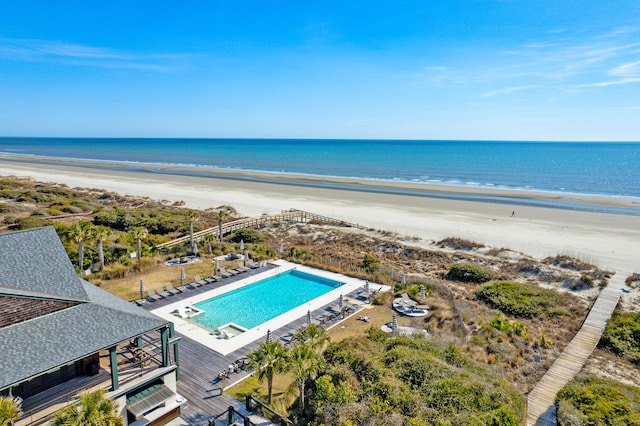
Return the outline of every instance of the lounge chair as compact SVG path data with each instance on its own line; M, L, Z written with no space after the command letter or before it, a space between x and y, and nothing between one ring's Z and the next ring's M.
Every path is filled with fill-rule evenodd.
M152 299L154 301L160 300L164 297L156 293L156 290L152 289L149 289L148 292L148 297Z
M156 293L165 298L170 296L173 295L169 292L164 290L163 286L161 286L156 289Z
M139 306L141 306L147 303L147 300L143 298L144 299L139 299L134 302Z
M192 282L187 285L195 289L196 288L198 288L202 286L201 284L200 284L196 281Z
M166 286L166 291L173 295L175 295L182 292L180 289L174 288L172 284L170 283L169 282Z

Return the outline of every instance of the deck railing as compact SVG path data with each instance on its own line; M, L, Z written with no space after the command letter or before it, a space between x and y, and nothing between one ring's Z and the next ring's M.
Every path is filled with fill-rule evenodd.
M225 235L239 229L251 227L256 227L266 223L282 221L288 221L304 223L312 223L333 224L341 226L364 228L359 225L328 217L296 209L290 209L275 215L264 215L256 217L240 219L222 224L222 234ZM218 225L210 228L193 233L193 238L194 242L199 242L209 235L217 236L220 232ZM190 241L191 235L186 235L164 243L156 245L156 249L167 249Z

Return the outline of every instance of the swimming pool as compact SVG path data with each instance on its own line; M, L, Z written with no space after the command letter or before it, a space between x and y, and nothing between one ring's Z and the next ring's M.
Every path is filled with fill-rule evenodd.
M286 272L195 304L193 306L204 311L201 315L190 319L190 321L211 330L215 330L224 325L230 323L236 324L247 329L253 328L335 289L343 285L345 283L295 270L291 270Z

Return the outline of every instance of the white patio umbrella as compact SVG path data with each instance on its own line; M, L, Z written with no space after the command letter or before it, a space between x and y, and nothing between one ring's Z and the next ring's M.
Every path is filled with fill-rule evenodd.
M406 284L406 277L404 272L402 272L401 279L401 284L404 284L402 285Z
M240 249L241 251L244 250L244 243L243 239L241 239L240 244Z
M143 299L143 294L145 290L144 280L142 278L140 281L140 299Z
M244 251L244 260L247 261L249 260L249 256L248 251L246 248Z
M422 284L420 287L420 298L423 299L425 298L425 288Z
M280 256L283 252L283 245L281 242L278 248L278 253Z
M194 242L192 246L193 255L196 256L198 254L198 250L197 243Z
M185 267L181 267L180 280L181 286L185 284L184 283L186 279L186 274L184 268Z
M338 304L339 308L342 309L344 303L343 296L341 293L339 297Z
M368 296L369 294L370 289L369 282L367 281L365 281L365 290L367 294Z
M392 321L392 325L391 327L393 330L397 330L398 326L397 319L397 314L395 313L393 313Z
M215 259L214 262L214 274L217 274L219 269L219 263L218 259Z

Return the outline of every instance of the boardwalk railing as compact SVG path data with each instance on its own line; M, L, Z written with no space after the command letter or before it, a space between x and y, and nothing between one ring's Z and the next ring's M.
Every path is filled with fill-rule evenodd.
M266 215L250 218L245 218L229 222L222 224L222 234L225 235L238 229L261 226L262 224L283 221L290 221L294 223L309 223L332 224L341 226L362 228L364 227L336 219L316 214L295 209L291 209L275 215ZM199 242L209 235L219 236L220 230L218 225L204 230L193 233L194 242ZM186 235L158 245L155 248L162 249L167 249L190 241L190 235Z

